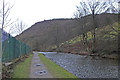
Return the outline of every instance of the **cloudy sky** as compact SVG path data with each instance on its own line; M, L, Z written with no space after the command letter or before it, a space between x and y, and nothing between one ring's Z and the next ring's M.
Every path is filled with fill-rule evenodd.
M48 19L61 18L72 18L73 16L73 14L76 10L76 5L79 5L79 2L82 0L4 0L7 1L5 2L10 1L11 5L14 4L14 6L11 10L10 17L12 17L10 18L14 20L18 18L23 21L23 22L27 24L28 28L29 27L35 23L39 21L48 20Z
M76 9L76 5L78 5L80 0L14 0L15 2L15 4L11 11L11 16L13 17L22 19L24 22L30 26L36 22L40 21L45 20L56 18L69 18L73 17L73 13L74 13Z
M11 5L15 4L14 5L10 12L10 17L12 20L16 20L17 18L21 20L26 24L27 24L27 27L29 27L35 23L40 21L52 19L57 18L72 18L73 16L73 14L76 10L76 5L79 5L80 0L5 0L5 2L10 2ZM7 27L6 31L9 32L8 30L10 29L8 28Z

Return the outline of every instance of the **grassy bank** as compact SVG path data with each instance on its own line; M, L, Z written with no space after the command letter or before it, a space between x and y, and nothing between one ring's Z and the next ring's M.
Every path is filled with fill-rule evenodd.
M32 57L33 54L32 53L29 57L24 60L24 62L21 62L17 65L16 66L14 69L13 78L29 78L30 69Z
M39 54L41 61L42 61L49 71L53 76L53 77L58 78L77 78L77 77L66 70L55 63L44 56L45 55Z

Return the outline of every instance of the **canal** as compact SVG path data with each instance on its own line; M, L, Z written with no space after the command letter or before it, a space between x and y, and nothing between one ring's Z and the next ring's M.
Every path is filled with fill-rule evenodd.
M50 52L40 52L42 53L48 58L53 61L57 64L64 68L73 74L80 78L118 78L118 62L117 60L107 59L96 57L94 58L90 56L86 56L73 54L62 53Z

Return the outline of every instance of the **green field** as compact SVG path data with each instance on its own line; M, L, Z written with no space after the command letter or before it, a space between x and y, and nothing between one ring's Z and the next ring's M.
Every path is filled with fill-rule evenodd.
M66 70L55 63L44 56L45 55L39 54L41 60L45 66L46 66L49 71L53 76L53 77L58 78L78 78L76 76Z

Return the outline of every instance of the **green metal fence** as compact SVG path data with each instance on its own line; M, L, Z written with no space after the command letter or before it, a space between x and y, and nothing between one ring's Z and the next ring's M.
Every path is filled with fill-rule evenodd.
M2 62L8 62L20 57L21 56L23 56L30 53L31 52L31 48L27 45L25 43L21 42L14 37L13 37L9 34L3 34L3 38L2 47L3 54L2 55Z

